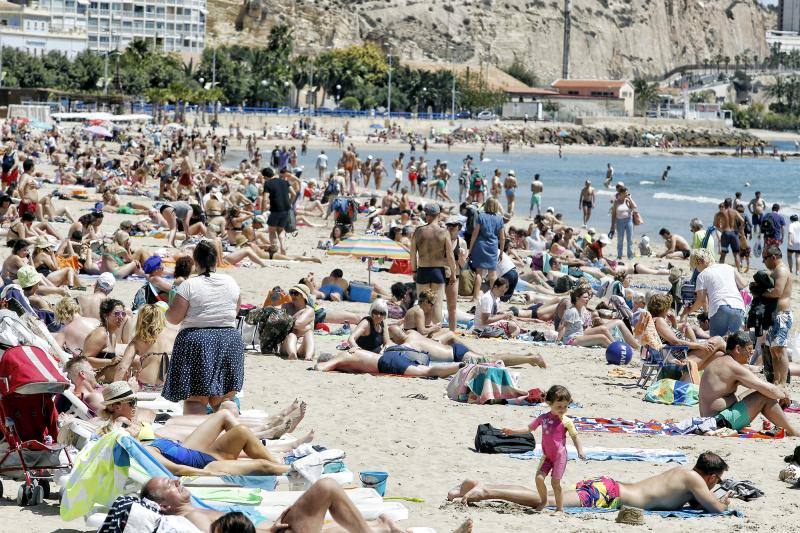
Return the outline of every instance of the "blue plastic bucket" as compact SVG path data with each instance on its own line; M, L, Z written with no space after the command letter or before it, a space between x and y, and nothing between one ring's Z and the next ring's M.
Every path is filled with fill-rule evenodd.
M387 472L379 471L363 471L358 474L364 488L373 488L383 497L385 494L386 485L389 474Z
M371 285L355 281L350 283L349 288L349 300L354 302L371 303L372 289Z

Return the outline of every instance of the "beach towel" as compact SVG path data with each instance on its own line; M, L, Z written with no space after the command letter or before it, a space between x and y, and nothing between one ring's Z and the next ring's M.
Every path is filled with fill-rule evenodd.
M669 405L693 406L699 404L699 386L693 383L678 381L671 379L661 379L650 385L645 394L644 401L654 403Z
M729 510L719 513L712 513L702 510L693 509L686 507L679 510L669 511L659 511L643 510L642 512L647 515L659 516L663 518L679 518L683 519L698 518L709 518L725 516L733 516L739 518L745 517L740 510ZM600 513L617 513L618 509L589 508L579 507L565 507L563 511L567 514ZM554 507L549 508L554 509Z
M661 350L663 347L663 343L657 332L652 315L647 311L642 311L639 315L639 319L634 329L634 335L641 344L655 350Z
M450 399L464 403L483 404L516 398L527 397L528 391L517 389L517 383L506 368L500 362L491 364L470 364L459 370L447 386L447 394Z
M260 489L236 487L191 487L190 491L193 495L206 501L211 501L222 502L246 505L259 505L264 500Z
M594 461L607 461L611 460L641 462L668 463L687 464L687 458L685 454L674 450L662 449L620 448L588 447L584 449L587 460ZM532 460L542 457L542 447L538 447L530 452L509 454L509 457L519 460ZM567 446L568 460L578 460L577 450L573 447Z
M653 435L676 436L691 434L685 429L681 429L680 424L670 420L663 422L654 420L646 421L632 419L573 417L573 423L578 431L586 431ZM785 434L783 430L775 434L760 432L749 428L745 428L733 436L741 438L776 439L783 438Z

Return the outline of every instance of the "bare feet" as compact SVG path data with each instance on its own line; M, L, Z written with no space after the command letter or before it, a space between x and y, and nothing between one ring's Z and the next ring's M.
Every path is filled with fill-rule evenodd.
M289 406L280 411L281 418L282 417L288 416L291 412L295 410L299 407L300 403L299 399L296 398Z
M291 432L295 430L301 421L304 417L307 408L307 404L305 402L301 402L298 408L288 415L288 418L291 423L287 432Z
M467 518L462 524L455 529L453 533L472 533L473 529L473 522L471 518Z
M396 533L407 533L407 530L400 529L387 515L380 515L377 520L379 527L373 530L377 532Z
M455 487L448 492L447 499L449 501L453 501L460 498L478 484L476 480L465 479L461 484Z
M541 355L535 355L533 356L533 360L531 363L532 366L536 366L542 368L547 368L547 365L544 359Z
M485 489L482 483L478 482L469 490L465 493L463 495L461 498L462 503L466 506L473 502L481 501L487 498L487 494Z

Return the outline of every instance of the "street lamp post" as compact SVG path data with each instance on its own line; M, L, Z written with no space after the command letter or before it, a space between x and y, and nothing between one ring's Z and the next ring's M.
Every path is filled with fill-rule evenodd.
M262 86L262 91L265 91L268 84L267 80L266 79L262 79L260 82L261 88ZM265 97L265 99L261 101L265 108L267 107L267 102Z
M288 114L291 107L290 97L290 93L289 89L290 83L289 81L284 81L284 85L286 97L287 114Z
M392 56L390 53L388 56L388 81L387 104L387 114L390 119L391 117L391 99L392 77Z
M338 84L336 86L336 104L337 110L338 110L340 95L341 86L342 85Z

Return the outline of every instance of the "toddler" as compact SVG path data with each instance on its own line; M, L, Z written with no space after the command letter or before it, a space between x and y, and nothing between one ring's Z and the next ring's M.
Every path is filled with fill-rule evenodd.
M522 434L534 431L537 427L541 426L542 430L541 440L543 455L535 477L537 490L541 501L536 510L541 510L545 508L548 502L548 495L545 481L546 475L551 474L551 482L556 504L556 510L563 512L563 500L561 486L561 480L565 471L567 459L566 434L570 434L580 459L586 459L584 452L573 423L566 415L572 397L565 387L555 384L546 392L545 401L550 407L550 412L541 415L532 421L528 428L522 429L502 428L503 435Z

